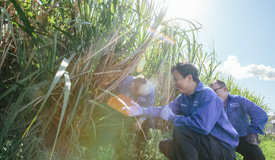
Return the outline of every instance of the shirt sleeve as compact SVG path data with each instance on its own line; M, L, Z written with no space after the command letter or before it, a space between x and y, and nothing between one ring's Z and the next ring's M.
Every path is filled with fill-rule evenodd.
M147 97L147 99L146 103L144 107L149 108L150 106L153 107L155 99L155 91L153 87L151 92ZM144 120L146 120L146 118L144 117L141 118Z
M125 94L126 93L128 89L130 84L131 78L129 75L128 77L127 77L123 80L122 81L118 86L116 90L116 93L121 94Z
M166 107L170 107L174 114L178 114L179 112L176 110L179 108L180 104L180 98L178 97L180 97L179 95L176 99L165 106L163 106L155 107L151 106L147 108L143 108L144 114L142 115L148 118L160 118L160 113L162 109Z
M264 134L263 130L268 120L268 116L264 110L257 105L251 101L245 98L240 96L241 100L241 106L244 112L249 115L251 123L250 124L248 127L248 133L257 135L258 134Z
M192 130L198 133L205 135L209 134L214 127L220 116L222 109L222 102L217 96L209 95L202 93L201 98L199 102L199 104L192 112L191 116L186 117L182 115L175 118L175 126L178 122L178 124L184 125L188 127Z

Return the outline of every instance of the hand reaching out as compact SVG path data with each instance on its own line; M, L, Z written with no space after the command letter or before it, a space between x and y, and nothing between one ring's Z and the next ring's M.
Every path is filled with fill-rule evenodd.
M127 110L128 115L131 116L139 116L143 114L143 110L141 106L138 104L132 101L131 102L132 106L127 107L123 107L122 110Z
M164 106L166 107L162 109L160 115L161 118L167 121L168 121L170 116L172 115L173 116L174 115L171 109L167 106Z

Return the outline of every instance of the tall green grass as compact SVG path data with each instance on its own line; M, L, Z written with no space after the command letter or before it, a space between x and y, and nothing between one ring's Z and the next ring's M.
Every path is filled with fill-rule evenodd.
M156 1L112 1L108 0L96 1L16 1L12 0L2 2L1 15L6 20L1 22L1 43L1 49L4 53L1 60L1 103L1 127L0 138L1 146L5 146L9 141L22 142L23 146L13 143L8 143L11 149L2 153L8 157L16 157L14 153L18 150L26 157L41 156L40 152L51 150L48 158L52 157L56 151L62 157L68 157L83 150L79 140L84 131L91 126L95 133L96 121L105 116L100 108L107 109L101 103L105 101L107 93L103 91L107 82L117 80L109 90L111 91L122 79L132 72L152 39L147 30L148 26L155 28L161 23L165 10L156 10ZM29 136L41 138L44 147L37 146L36 151L28 144L35 143L35 138L30 140ZM57 69L62 67L61 61L67 59L67 66L62 68L62 73ZM63 73L69 73L64 75L68 78L62 78ZM67 83L71 83L69 89Z

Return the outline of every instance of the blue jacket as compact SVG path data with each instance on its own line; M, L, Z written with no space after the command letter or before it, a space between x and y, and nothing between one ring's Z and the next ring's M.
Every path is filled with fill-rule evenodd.
M148 94L141 95L137 98L136 102L141 106L146 107L153 106L155 98L155 93L154 88L150 82L148 80L149 86L149 90L150 90ZM124 94L132 98L133 99L135 99L133 92L132 94L131 86L133 82L136 77L130 76L128 76L121 82L118 88L119 95L120 94Z
M215 94L213 90L208 87L201 82L199 82L197 87L192 95L188 96L181 93L174 101L163 107L149 107L148 109L144 109L144 115L149 118L160 118L160 114L161 110L165 107L170 107L175 115L169 117L169 121L173 121L175 126L186 126L192 130L203 135L207 135L209 134L215 137L220 140L225 147L230 148L234 148L238 145L239 141L238 134L229 121L224 110L223 101Z
M247 133L258 135L259 134L264 134L263 130L268 120L268 117L265 111L258 106L254 103L247 99L241 96L235 95L231 95L229 94L228 98L227 98L225 107L225 111L227 114L229 120L233 126L237 131L238 132L240 137L243 137L247 135ZM249 116L251 120L251 124L249 121Z

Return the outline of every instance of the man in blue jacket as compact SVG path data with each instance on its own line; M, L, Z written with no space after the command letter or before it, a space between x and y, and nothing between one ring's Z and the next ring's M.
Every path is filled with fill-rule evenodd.
M136 135L135 141L135 145L137 149L137 154L140 154L141 150L145 149L144 143L147 137L148 133L150 129L154 129L154 123L153 119L148 119L141 117L137 118L137 120L133 125L132 121L133 119L129 121L128 117L122 114L111 109L110 111L106 111L109 115L102 119L97 123L97 127L96 129L97 135L96 140L92 143L95 143L95 147L98 143L101 146L110 145L108 144L116 145L120 145L120 140L122 127L130 131L134 128ZM115 88L114 94L118 95L119 94L124 94L134 99L137 103L146 107L153 106L155 98L155 91L153 86L144 76L140 75L136 77L132 76L128 76L124 79L120 83L116 89Z
M236 149L236 151L242 155L245 160L264 160L265 157L262 151L258 145L260 141L257 134L264 134L263 130L268 120L268 117L265 111L258 106L254 103L247 99L241 96L237 95L229 95L226 85L222 80L216 80L210 84L210 86L223 101L224 108L229 120L238 133L240 137L240 142ZM250 116L250 121L248 120Z
M155 91L153 86L143 75L139 75L136 77L132 76L128 76L119 84L118 89L118 94L124 94L133 99L140 105L146 107L146 108L154 105L155 95ZM137 132L137 137L136 146L138 150L140 150L144 147L142 143L146 140L146 135L147 137L150 129L155 129L154 122L154 120L149 118L139 117L137 121L135 122L134 127Z
M198 78L198 71L191 63L179 63L171 69L173 76L175 88L181 93L176 99L165 106L153 107L146 108L142 107L136 103L132 102L133 106L125 107L125 108L130 116L142 116L150 118L161 118L167 121L174 123L173 138L171 139L165 139L161 141L159 145L160 149L169 159L186 160L200 160L204 159L219 160L231 160L235 159L235 155L234 148L238 145L239 139L236 131L230 123L224 111L222 100L208 87L201 82Z

